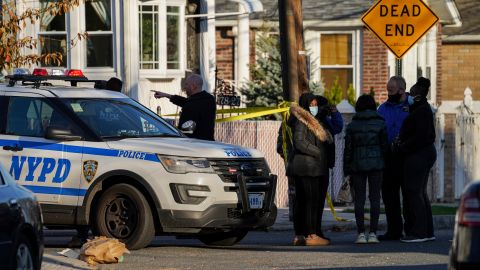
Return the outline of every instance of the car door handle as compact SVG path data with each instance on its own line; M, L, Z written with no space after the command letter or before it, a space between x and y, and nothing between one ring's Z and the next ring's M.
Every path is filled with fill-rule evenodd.
M3 146L3 149L7 151L14 151L12 152L22 151L23 149L23 147L19 145L9 146L11 145L5 145L7 146Z

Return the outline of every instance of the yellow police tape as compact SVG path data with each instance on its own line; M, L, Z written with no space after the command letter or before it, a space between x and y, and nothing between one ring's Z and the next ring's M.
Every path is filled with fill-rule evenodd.
M288 118L289 120L291 102L282 102L277 108L273 107L253 107L245 108L223 109L217 110L215 114L237 114L244 113L244 114L217 119L216 120L217 123L236 121L244 120L278 113L282 113L282 135L283 141L282 145L283 155L285 163L288 161L287 140L288 140L290 144L293 144L293 137L291 129L287 124ZM338 216L328 193L327 192L326 197L327 203L330 209L335 220L345 222L352 221ZM178 116L178 114L169 114L165 115L162 115L162 117L174 116Z

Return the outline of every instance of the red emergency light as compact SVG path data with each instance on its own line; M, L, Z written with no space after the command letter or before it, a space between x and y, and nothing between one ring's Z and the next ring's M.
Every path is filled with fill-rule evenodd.
M84 77L84 75L82 71L83 70L75 69L69 69L71 70L67 70L65 73L66 76L77 77Z
M47 69L43 68L35 68L32 74L35 76L48 76L48 74Z

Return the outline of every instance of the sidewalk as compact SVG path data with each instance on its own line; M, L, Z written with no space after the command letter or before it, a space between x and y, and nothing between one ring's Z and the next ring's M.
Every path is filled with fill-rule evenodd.
M335 208L337 216L350 220L348 221L336 221L333 217L332 213L330 209L325 208L323 218L322 227L324 231L343 231L356 230L355 218L354 213L346 213L342 212L345 208ZM293 223L289 221L288 214L288 208L279 208L275 224L271 228L271 230L276 231L293 231ZM433 215L434 228L437 230L446 229L453 229L455 222L455 216L451 215ZM379 231L385 231L386 225L386 219L385 214L381 214L380 217L378 227ZM370 221L366 220L364 225L368 226ZM368 217L368 214L365 215Z

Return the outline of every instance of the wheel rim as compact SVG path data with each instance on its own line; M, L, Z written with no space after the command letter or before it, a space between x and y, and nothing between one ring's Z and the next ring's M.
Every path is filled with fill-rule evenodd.
M23 244L20 244L17 250L16 258L17 262L17 270L33 270L33 262L31 254L29 249L28 246L22 243Z
M134 202L130 199L126 197L118 197L113 200L107 205L105 218L107 229L110 234L116 238L121 239L125 239L129 237L135 230L137 226L138 216L136 208Z

